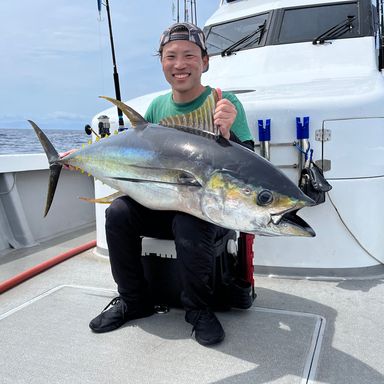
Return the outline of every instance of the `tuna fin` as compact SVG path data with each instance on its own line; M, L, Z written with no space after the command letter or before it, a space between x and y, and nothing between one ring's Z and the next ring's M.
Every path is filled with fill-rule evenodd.
M133 128L137 126L143 125L147 125L148 123L140 114L133 109L122 102L113 98L112 98L105 96L100 96L100 98L103 98L109 101L118 107L130 121Z
M197 109L187 114L181 114L168 117L160 121L159 124L165 126L173 128L188 127L212 133L217 135L217 130L213 122L213 116L216 104L219 98L216 90L213 88L211 93L206 99L204 103Z
M45 218L51 206L57 185L62 167L62 165L59 161L60 157L56 150L45 134L43 132L33 121L29 120L28 121L32 126L46 154L49 164L50 170L48 190L47 197L46 205L44 215Z
M92 203L109 204L111 203L117 198L124 195L123 193L118 191L110 195L100 198L92 198L78 197L82 200Z

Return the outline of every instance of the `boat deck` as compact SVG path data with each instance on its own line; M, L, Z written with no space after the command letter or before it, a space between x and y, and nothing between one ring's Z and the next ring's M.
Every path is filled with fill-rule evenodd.
M183 310L173 308L167 313L133 321L115 331L105 334L93 334L88 327L89 321L100 312L116 294L115 285L111 277L108 259L95 255L92 249L71 258L2 294L0 302L0 361L1 383L157 383L284 383L380 384L384 383L384 336L382 329L384 314L384 277L323 280L268 277L255 275L257 297L252 308L244 311L236 310L217 313L226 331L226 339L219 345L207 348L196 343L191 335L191 326L185 322ZM84 231L75 237L68 236L42 245L0 256L0 279L4 280L17 273L48 258L94 239L96 233Z

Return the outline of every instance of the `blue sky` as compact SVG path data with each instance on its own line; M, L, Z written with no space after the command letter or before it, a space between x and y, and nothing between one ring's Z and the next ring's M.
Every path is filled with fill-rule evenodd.
M18 0L1 2L0 45L0 128L31 128L25 119L33 119L43 128L82 129L97 112L106 108L106 102L97 98L101 95L114 96L113 72L106 10L102 7L101 22L97 8L97 0ZM123 100L167 88L156 53L161 32L173 22L172 5L177 0L109 0L111 10L117 63ZM208 18L219 6L220 0L197 0L197 25L202 26Z

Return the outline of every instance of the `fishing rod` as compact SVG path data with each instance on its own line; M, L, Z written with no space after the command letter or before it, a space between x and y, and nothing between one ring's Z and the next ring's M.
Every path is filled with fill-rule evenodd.
M113 37L111 17L110 13L109 0L105 0L105 3L102 3L102 0L97 0L98 8L99 13L101 18L101 5L103 4L106 8L108 20L109 32L111 48L112 53L113 71L113 75L115 90L116 99L121 101L121 97L119 79L117 68ZM119 131L124 129L124 125L123 114L121 110L117 107L118 117Z
M378 21L379 43L379 68L380 70L384 69L384 11L383 0L377 0L377 4L376 6L378 15L379 23Z

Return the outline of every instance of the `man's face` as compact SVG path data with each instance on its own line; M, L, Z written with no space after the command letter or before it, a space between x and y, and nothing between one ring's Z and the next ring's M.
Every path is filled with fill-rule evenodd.
M174 92L183 93L194 93L196 90L201 88L201 77L202 73L208 64L208 56L202 57L202 53L199 46L189 41L183 40L177 40L167 43L163 48L162 57L161 61L164 74L166 79L171 86Z

